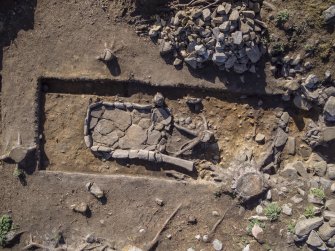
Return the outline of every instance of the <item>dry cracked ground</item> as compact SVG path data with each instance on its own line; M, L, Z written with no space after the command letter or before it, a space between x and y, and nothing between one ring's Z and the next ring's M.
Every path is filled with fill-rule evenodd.
M95 0L12 0L1 0L0 5L1 160L0 169L0 250L102 250L142 251L147 250L176 251L239 250L248 251L271 250L335 250L335 6L333 0L174 0Z

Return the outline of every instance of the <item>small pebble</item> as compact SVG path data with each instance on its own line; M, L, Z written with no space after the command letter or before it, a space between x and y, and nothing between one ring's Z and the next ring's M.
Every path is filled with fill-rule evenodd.
M158 205L160 206L164 206L164 201L162 199L156 198L155 201L157 204Z

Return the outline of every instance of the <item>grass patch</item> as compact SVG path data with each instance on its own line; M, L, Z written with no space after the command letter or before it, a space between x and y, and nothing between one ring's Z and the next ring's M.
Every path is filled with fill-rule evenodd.
M8 215L2 215L0 219L0 246L3 247L5 246L6 242L6 235L11 231L13 222L11 217Z
M269 221L274 221L278 220L279 216L281 212L281 207L276 203L271 203L264 209L265 215L271 220Z
M272 52L270 53L274 56L280 55L284 53L285 49L285 44L281 42L275 42L277 43L273 43L272 48Z
M311 188L310 190L310 194L311 194L318 198L322 200L324 200L326 197L324 190L321 188Z
M313 205L310 205L306 207L304 211L304 216L307 218L313 218L315 215L315 209Z
M265 223L257 219L253 219L249 220L249 222L247 228L247 233L250 235L252 231L252 228L256 225L257 225L264 229L265 227Z
M318 51L321 59L323 60L327 60L329 57L331 53L331 49L332 45L328 43L323 43L318 46Z
M295 226L296 226L295 222L290 222L287 227L288 232L289 232L293 234L295 233Z
M19 178L23 177L24 175L24 174L23 170L17 167L16 167L13 172L13 176Z
M277 26L281 26L286 23L289 19L290 16L288 11L287 10L283 10L279 12L278 13L276 17L276 24Z

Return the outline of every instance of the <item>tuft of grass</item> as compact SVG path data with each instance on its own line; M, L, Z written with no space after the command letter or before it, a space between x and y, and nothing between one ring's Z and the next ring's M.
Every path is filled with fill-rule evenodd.
M253 227L256 225L257 225L264 229L265 227L265 223L257 219L253 219L249 220L249 222L247 228L247 232L250 236Z
M0 246L3 247L6 245L6 235L11 231L13 222L11 217L10 216L5 214L0 217Z
M281 207L276 203L270 203L264 210L265 214L270 220L271 221L276 221L278 219L281 212Z
M276 17L276 22L277 26L281 26L286 23L289 19L290 16L288 11L287 10L283 10L279 12L278 13Z
M321 59L323 60L327 60L329 57L331 53L331 44L327 43L323 43L318 46L318 51Z
M310 205L306 207L304 211L304 216L307 218L313 218L315 215L315 209L313 205Z
M17 167L16 167L13 172L13 176L19 178L23 176L24 176L24 174L23 170Z
M272 54L275 55L279 55L284 53L285 49L285 44L281 42L277 42L273 44L272 49Z
M290 222L287 227L288 232L292 233L293 235L295 231L295 226L296 226L295 222Z
M324 190L321 188L311 188L310 190L310 194L311 194L318 198L322 200L324 200L326 197Z

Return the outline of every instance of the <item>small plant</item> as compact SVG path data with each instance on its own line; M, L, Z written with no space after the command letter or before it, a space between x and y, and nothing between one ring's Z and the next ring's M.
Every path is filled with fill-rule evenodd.
M264 211L266 216L271 220L269 221L276 221L278 219L281 212L281 207L276 203L270 203L265 209Z
M0 217L0 246L3 247L5 246L6 242L6 235L11 231L12 227L12 218L8 215L4 215Z
M324 190L321 188L311 188L310 193L311 194L318 198L322 200L324 200L326 196L325 195L325 194Z
M313 218L315 215L315 209L313 205L310 205L306 207L304 211L304 216L307 218Z
M256 219L253 219L249 220L249 222L247 228L247 233L250 234L251 234L252 228L256 225L260 226L261 228L265 228L265 226L264 222L259 221L261 220Z
M23 170L17 167L14 169L13 176L19 178L20 178L24 176L24 174Z
M289 19L289 12L287 10L284 10L280 11L277 15L276 20L276 24L279 26L281 26L286 23Z
M315 52L316 48L315 46L310 44L306 44L304 47L305 51L308 52Z
M290 233L294 234L295 230L295 228L296 224L294 222L290 222L288 225L287 229L289 233Z
M280 42L277 42L273 44L272 49L272 54L274 55L278 55L282 54L285 50L285 46L284 43Z
M323 43L318 46L318 51L321 59L323 60L327 60L329 57L331 53L331 45L327 43Z

